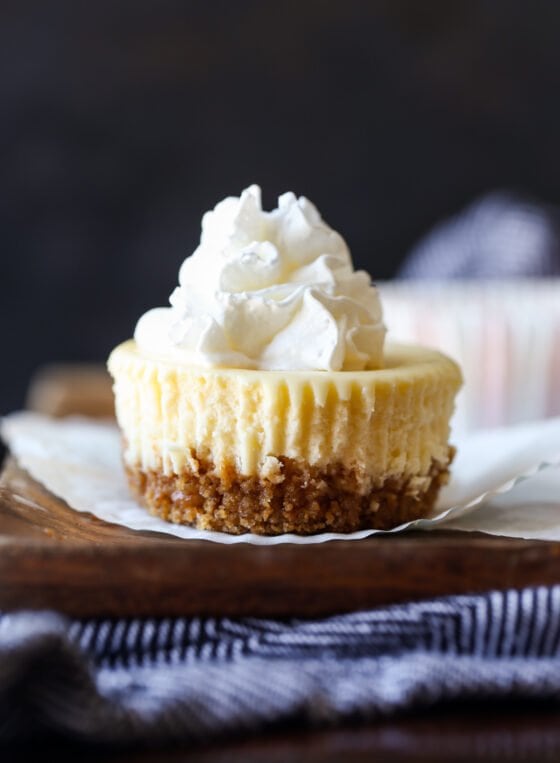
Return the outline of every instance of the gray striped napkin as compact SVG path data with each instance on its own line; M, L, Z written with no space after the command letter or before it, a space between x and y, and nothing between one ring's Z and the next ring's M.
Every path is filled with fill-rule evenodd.
M439 599L316 620L279 621L258 619L198 618L70 621L52 613L21 613L0 615L0 739L28 737L35 732L51 731L84 741L131 743L202 739L231 731L248 730L295 718L306 724L327 724L350 718L370 718L467 698L493 699L530 698L556 700L560 699L560 586Z
M495 191L478 199L457 215L439 224L422 239L409 253L397 276L409 279L488 279L526 277L547 277L560 275L560 223L557 209L534 202L507 191Z

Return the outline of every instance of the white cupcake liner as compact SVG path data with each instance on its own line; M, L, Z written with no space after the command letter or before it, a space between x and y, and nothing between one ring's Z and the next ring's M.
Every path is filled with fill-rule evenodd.
M508 425L560 415L560 279L503 282L483 281L412 282L400 281L381 283L380 290L389 335L393 340L423 344L442 350L458 361L463 369L465 384L457 399L457 411L452 424L457 432Z
M411 529L431 530L445 527L450 522L470 515L469 525L457 529L484 531L488 501L493 497L513 491L516 485L550 466L560 465L560 418L540 423L471 434L458 443L458 455L453 468L451 484L443 491L437 508L429 518L406 523L389 531L364 530L353 533L323 533L311 536L286 534L277 536L235 535L199 530L169 523L152 516L131 498L122 467L120 435L116 425L80 418L59 420L26 412L12 414L2 421L1 435L21 466L35 479L77 511L89 512L100 519L139 531L149 531L189 540L204 540L228 544L276 545L286 543L309 545L337 540L359 540L375 534L392 534ZM529 518L525 531L543 539L560 537L560 469L558 479L551 489L551 521L531 527ZM509 535L507 513L502 513L501 523L491 525L495 534Z

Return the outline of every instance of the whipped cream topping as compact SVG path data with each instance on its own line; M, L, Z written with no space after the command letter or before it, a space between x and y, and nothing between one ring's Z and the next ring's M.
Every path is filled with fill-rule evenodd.
M349 250L343 238L323 221L316 207L307 199L288 192L279 197L277 208L269 212L262 210L260 187L252 185L238 197L228 197L203 216L200 244L180 268L179 285L170 296L171 307L151 309L139 319L135 332L135 340L142 351L205 367L232 367L272 370L355 370L379 368L383 365L383 347L385 332L378 293L366 271L354 271Z

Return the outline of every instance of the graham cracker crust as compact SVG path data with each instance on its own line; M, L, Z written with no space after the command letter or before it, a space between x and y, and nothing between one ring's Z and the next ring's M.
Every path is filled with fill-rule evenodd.
M218 475L212 462L198 461L196 470L185 470L179 475L166 476L156 471L146 471L125 465L131 489L152 514L170 522L234 534L249 532L264 535L291 533L306 535L327 531L338 532L351 532L362 529L387 529L426 516L434 505L441 486L447 483L449 476L448 468L455 451L450 447L448 463L433 461L427 474L399 479L390 478L363 494L358 487L363 481L363 473L338 465L321 468L283 457L274 460L276 466L260 477L240 475L233 465Z

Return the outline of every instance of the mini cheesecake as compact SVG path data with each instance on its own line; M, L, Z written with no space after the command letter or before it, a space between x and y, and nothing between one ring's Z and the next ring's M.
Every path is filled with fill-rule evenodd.
M386 345L383 369L356 371L280 371L199 367L142 351L133 339L115 347L108 361L113 376L117 419L123 435L124 463L132 491L151 513L171 522L235 534L250 532L267 535L286 533L309 534L326 531L349 532L367 528L387 529L427 515L432 510L441 486L447 482L453 449L449 444L449 423L462 375L457 365L442 353L416 346Z

